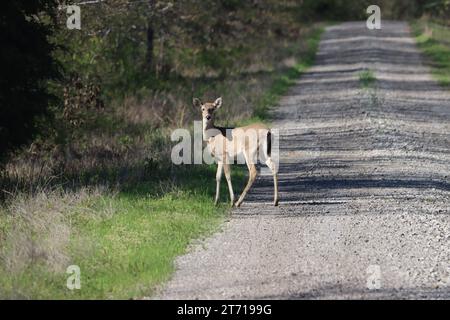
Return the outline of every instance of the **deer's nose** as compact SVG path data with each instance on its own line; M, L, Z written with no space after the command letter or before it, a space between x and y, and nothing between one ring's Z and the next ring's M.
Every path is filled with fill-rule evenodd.
M206 118L207 120L211 120L211 116L209 115L207 115Z

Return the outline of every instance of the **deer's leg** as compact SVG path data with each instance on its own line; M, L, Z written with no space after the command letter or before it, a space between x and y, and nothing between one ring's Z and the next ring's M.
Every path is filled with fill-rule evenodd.
M273 201L274 206L277 206L278 204L278 185L277 172L275 164L269 156L266 161L266 164L272 172L273 176L274 186L274 203Z
M243 201L248 191L254 182L256 178L257 174L257 172L255 164L249 163L248 164L249 174L249 178L247 184L244 189L241 195L236 203L236 207L239 207Z
M224 163L224 171L228 186L230 196L231 204L232 206L234 203L234 194L231 179L230 168L230 164L228 163Z
M216 177L216 190L215 201L215 205L217 205L219 199L220 189L220 183L222 175L223 166L223 162L221 161L218 162Z

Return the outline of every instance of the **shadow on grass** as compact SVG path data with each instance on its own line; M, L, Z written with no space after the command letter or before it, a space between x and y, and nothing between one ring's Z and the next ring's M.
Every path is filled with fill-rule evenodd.
M160 172L158 180L151 177L147 179L143 179L138 183L125 183L119 192L123 195L132 198L145 196L155 198L159 198L170 192L180 191L209 196L212 202L215 195L216 178L216 165L183 165L179 166L175 166L165 172L165 174ZM243 188L246 178L246 171L244 166L232 166L231 170L232 174L232 181L234 190L239 191ZM228 192L224 176L222 177L220 194L221 196L220 201L228 203Z
M132 196L145 196L157 199L162 197L169 192L180 191L208 195L213 199L215 192L216 165L176 165L147 161L132 166L115 163L107 167L99 166L73 173L64 173L52 176L45 181L38 179L34 181L26 181L12 177L0 177L1 194L0 199L4 200L18 192L23 192L31 195L43 190L59 190L75 192L83 188L101 188ZM244 166L232 166L232 180L235 191L240 191L243 187L246 174ZM224 176L221 185L221 202L227 193Z

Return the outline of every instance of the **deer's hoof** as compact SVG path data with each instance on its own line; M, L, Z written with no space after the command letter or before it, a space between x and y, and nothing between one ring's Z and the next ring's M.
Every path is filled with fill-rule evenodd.
M273 205L276 206L278 206L278 200L276 200Z

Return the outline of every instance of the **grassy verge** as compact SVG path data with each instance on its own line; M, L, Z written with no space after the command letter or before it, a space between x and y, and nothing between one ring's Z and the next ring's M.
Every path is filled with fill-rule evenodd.
M411 27L416 39L417 45L428 58L430 58L430 64L433 74L440 84L449 88L450 86L450 28L423 20L417 20L412 22L411 23Z
M86 151L73 157L69 176L81 178L81 168L87 173L82 175L85 187L78 186L45 188L46 182L39 182L32 193L20 192L10 197L0 210L0 298L76 299L131 298L151 295L157 286L168 279L173 270L173 262L176 256L184 253L192 240L210 234L216 230L228 211L226 183L222 184L222 204L217 207L213 205L215 166L159 166L158 162L170 161L165 155L170 149L170 143L167 137L159 137L157 143L144 138L155 136L153 128L138 124L126 128L126 136L112 135L108 142L111 146L102 163L97 156L83 160L82 156L91 154ZM214 85L214 92L225 90L229 98L228 107L232 105L232 98L240 102L244 96L232 93L249 91L254 82L259 90L246 95L236 110L226 108L222 118L237 124L268 120L270 110L306 68L312 64L314 58L322 28L315 28L300 48L294 48L296 61L291 66L255 72L245 76L237 82L232 79ZM66 268L71 265L79 265L81 273L81 290L68 290ZM233 182L236 192L241 192L247 172L235 165L232 169ZM241 116L241 107L249 96L254 107ZM22 172L17 165L12 167L14 172ZM158 163L154 163L149 155L155 155ZM106 166L99 172L99 164ZM153 150L148 151L148 145L152 146ZM22 178L24 185L28 179Z
M60 190L14 199L14 204L0 211L0 229L3 235L2 255L4 259L0 273L0 297L5 298L72 299L91 298L123 298L138 297L151 294L156 285L167 279L173 269L173 259L184 252L192 239L207 235L216 230L228 209L225 186L222 186L222 205L215 207L213 202L215 166L201 166L189 169L177 169L175 181L147 181L115 193L110 190L87 189L70 192ZM79 265L81 273L81 290L67 290L65 268L70 265ZM243 184L243 171L234 169L233 180L235 184Z
M256 103L253 116L250 121L258 120L261 121L266 121L269 117L269 111L272 106L276 105L281 96L286 93L289 88L295 83L295 80L299 78L301 74L313 64L318 46L320 41L320 37L325 27L319 27L314 31L306 42L307 46L301 58L296 62L294 66L277 75L276 76L270 89L265 93L261 97Z

